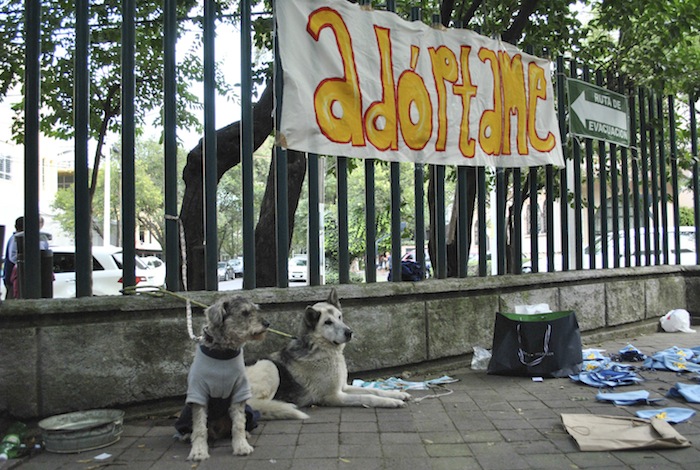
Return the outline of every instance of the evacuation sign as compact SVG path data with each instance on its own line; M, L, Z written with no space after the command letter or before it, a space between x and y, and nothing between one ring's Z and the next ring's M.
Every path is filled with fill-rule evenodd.
M628 109L628 101L624 95L575 79L567 79L570 119L570 127L571 133L583 137L606 141L617 145L629 146L630 140Z

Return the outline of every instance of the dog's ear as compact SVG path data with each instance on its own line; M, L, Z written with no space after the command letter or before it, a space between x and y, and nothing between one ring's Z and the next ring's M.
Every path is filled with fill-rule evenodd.
M212 326L220 326L222 323L226 313L228 310L228 301L221 301L217 302L206 309L205 313L207 318L209 322Z
M308 306L304 314L304 320L302 326L301 336L303 336L307 333L312 332L316 327L321 315L321 312L317 311L312 306Z
M341 309L341 307L339 301L337 292L335 288L332 288L326 301L328 303L334 306L339 309Z

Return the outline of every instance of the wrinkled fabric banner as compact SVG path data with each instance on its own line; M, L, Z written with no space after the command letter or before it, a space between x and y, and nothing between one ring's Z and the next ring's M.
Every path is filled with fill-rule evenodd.
M392 12L367 10L344 0L295 0L277 2L278 43L284 78L282 112L277 144L285 148L327 155L446 165L504 167L525 167L549 164L563 166L562 147L554 101L550 62L525 53L511 45L479 35L470 30L431 28L420 22L407 22Z

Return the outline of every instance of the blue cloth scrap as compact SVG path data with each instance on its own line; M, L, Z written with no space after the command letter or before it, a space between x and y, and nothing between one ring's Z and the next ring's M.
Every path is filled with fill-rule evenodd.
M643 361L648 357L631 344L629 344L623 348L619 350L619 360L627 362L634 362Z
M602 354L602 350L596 349L582 349L582 356L584 361L604 361L606 362L610 360Z
M444 376L442 377L420 382L412 381L408 381L398 378L392 377L386 380L370 381L364 381L360 379L353 380L352 385L357 387L386 390L427 390L434 386L439 385L457 382L459 380L448 376Z
M700 403L700 385L687 384L681 383L676 383L676 385L670 389L667 394L667 397L678 398L683 398L687 401L691 403Z
M599 388L604 387L613 387L625 385L632 385L643 382L643 379L633 372L631 367L619 364L611 364L613 363L591 370L585 370L575 375L570 375L570 378L575 381L579 381L587 385Z
M650 405L663 400L662 398L649 399L649 392L645 390L640 390L638 391L611 393L606 393L599 391L595 398L599 401L609 401L617 405L623 406L645 404Z
M683 422L693 417L696 413L696 411L688 408L671 407L655 410L641 410L636 412L636 416L645 419L657 418L662 419L669 423L674 424Z
M656 353L646 359L643 366L648 369L657 370L666 370L678 372L700 372L700 356L695 349L685 348L679 348L675 346Z

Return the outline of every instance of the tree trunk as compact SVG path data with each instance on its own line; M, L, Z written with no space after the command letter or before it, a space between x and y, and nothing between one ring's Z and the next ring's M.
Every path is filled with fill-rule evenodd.
M205 286L204 230L203 211L203 143L201 139L199 144L189 152L186 165L183 171L183 179L185 183L185 188L180 215L185 235L186 253L187 273L187 290L202 290ZM234 166L240 163L240 120L217 130L217 182L224 173ZM270 81L258 102L253 106L254 148L257 149L273 131L273 83ZM273 265L267 268L275 269Z
M256 287L272 287L277 285L276 272L277 256L276 241L276 226L275 169L275 156L271 161L266 188L260 210L260 214L255 233L255 249ZM289 150L287 156L289 219L289 237L287 249L290 245L294 228L294 217L300 197L304 178L306 173L306 158L305 153Z

